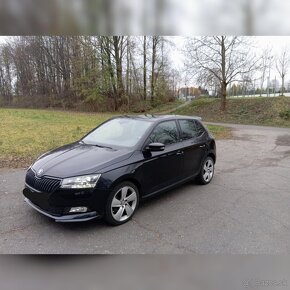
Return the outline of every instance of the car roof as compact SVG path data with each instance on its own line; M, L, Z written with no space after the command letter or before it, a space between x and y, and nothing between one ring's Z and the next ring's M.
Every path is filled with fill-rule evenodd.
M143 115L127 115L119 116L119 117L136 119L141 120L152 122L158 122L168 120L184 119L195 120L201 120L201 117L195 116L174 115L168 115L150 114L145 114Z

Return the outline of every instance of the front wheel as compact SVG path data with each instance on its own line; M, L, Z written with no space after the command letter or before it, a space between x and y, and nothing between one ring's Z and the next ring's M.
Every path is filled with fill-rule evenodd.
M213 159L209 156L207 157L206 157L202 165L201 170L197 178L198 182L203 185L210 183L214 175L214 163Z
M107 203L105 214L105 218L108 223L112 225L120 225L130 220L133 216L138 207L139 201L139 192L137 187L133 183L129 182L123 182L114 188L109 197Z

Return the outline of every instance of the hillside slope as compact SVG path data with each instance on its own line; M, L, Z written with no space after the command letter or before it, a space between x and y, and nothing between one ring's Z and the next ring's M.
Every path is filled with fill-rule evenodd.
M175 111L176 114L191 115L200 116L205 121L231 123L250 124L286 127L290 127L290 97L275 97L268 98L264 97L256 98L231 98L227 100L227 111L224 113L220 111L220 100L211 98L202 98L195 100L189 105Z

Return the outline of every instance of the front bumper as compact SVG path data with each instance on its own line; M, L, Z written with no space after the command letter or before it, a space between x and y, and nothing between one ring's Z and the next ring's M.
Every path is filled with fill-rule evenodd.
M77 214L73 214L60 216L56 216L51 214L50 213L43 210L39 207L33 203L27 198L25 198L24 201L34 209L46 216L53 219L57 222L79 222L88 221L94 219L96 219L102 217L98 215L96 211L92 212Z
M99 191L91 190L82 191L76 190L56 190L55 192L49 193L41 192L33 188L26 183L24 188L23 193L26 203L36 210L44 215L53 219L58 222L74 222L85 221L102 217L104 213L105 204L108 193L107 191L97 190ZM69 213L70 208L75 207L79 207L81 206L85 206L88 208L88 212L82 213L74 213L76 214Z

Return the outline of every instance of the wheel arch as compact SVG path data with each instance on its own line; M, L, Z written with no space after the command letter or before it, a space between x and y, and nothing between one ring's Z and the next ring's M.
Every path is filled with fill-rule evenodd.
M216 162L216 157L214 153L213 152L209 152L211 153L208 153L207 157L211 157L213 160L215 164Z
M130 182L134 184L137 188L139 192L140 198L142 197L143 193L141 184L137 179L132 176L124 176L122 177L118 178L120 179L115 180L111 186L110 190L114 190L112 189L114 188L119 184L123 182Z

